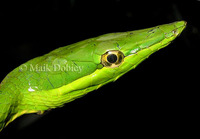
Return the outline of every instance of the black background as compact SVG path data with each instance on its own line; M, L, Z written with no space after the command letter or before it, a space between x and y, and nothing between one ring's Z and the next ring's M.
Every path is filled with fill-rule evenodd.
M200 36L199 32L200 28L200 2L171 2L167 1L153 2L143 2L120 0L95 0L91 1L87 0L50 0L48 1L13 1L0 2L0 53L1 66L0 79L2 80L11 70L30 59L45 54L54 49L92 37L108 33L141 29L181 20L187 21L187 26L183 33L171 44L167 47L152 55L135 69L125 75L114 83L111 83L83 97L65 105L64 107L52 110L28 126L22 126L30 116L23 116L14 121L0 133L0 138L19 138L23 139L32 138L49 138L53 137L60 138L92 138L119 137L123 138L140 136L141 137L173 137L188 136L190 137L196 133L197 116L199 101L198 97L199 75L197 68L199 64L199 51L198 51ZM33 118L38 118L34 114Z

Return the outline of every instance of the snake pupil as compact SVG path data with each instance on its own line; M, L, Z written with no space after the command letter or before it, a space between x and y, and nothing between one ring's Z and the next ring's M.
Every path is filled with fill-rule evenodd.
M115 63L117 60L117 56L115 54L111 54L107 56L107 61L110 63Z

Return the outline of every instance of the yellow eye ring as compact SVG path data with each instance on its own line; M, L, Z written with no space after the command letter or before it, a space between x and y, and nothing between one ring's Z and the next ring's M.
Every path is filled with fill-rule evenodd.
M110 50L108 51L101 56L101 64L102 62L103 66L113 68L120 66L120 65L123 61L124 59L124 55L121 51L115 50Z

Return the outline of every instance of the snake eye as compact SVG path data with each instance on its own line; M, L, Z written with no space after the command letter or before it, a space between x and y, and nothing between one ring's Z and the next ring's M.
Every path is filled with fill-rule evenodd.
M120 51L116 50L111 50L109 51L108 51L101 56L101 63L106 67L110 67L112 68L117 67L122 63L124 58L124 54Z
M117 56L115 54L111 54L107 56L107 61L110 63L115 63L117 60Z

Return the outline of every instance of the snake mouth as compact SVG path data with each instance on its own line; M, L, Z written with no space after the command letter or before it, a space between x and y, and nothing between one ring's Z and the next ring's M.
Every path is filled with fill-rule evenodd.
M187 22L185 21L177 21L179 22L176 22L169 24L169 26L172 25L173 28L174 27L174 29L172 28L172 30L170 31L171 28L169 28L168 30L162 30L165 32L166 31L165 36L166 38L173 37L173 36L176 37L180 35L181 33L185 28L187 24Z
M148 30L147 31L146 35L143 39L140 44L132 49L127 53L126 57L135 54L142 53L143 50L147 49L151 51L151 53L152 53L160 49L165 47L171 43L177 36L179 36L186 26L187 22L185 21L177 21L179 22L170 23L172 24L167 24L151 28Z

